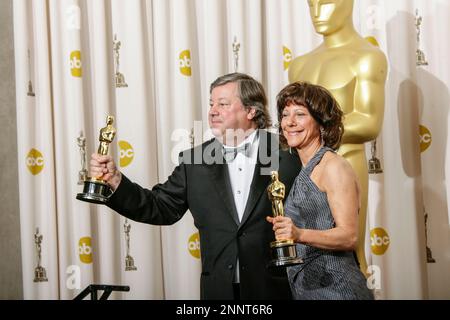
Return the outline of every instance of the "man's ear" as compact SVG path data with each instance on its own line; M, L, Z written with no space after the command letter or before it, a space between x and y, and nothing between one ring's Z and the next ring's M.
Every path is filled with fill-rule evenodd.
M256 114L256 109L254 107L250 107L250 108L247 115L248 120L253 120Z

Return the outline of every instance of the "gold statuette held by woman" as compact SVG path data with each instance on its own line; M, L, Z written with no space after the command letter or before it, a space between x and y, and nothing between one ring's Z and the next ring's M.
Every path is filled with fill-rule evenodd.
M296 246L293 240L278 240L270 243L272 260L269 263L268 267L289 266L303 263L302 259L297 256ZM283 202L285 195L285 185L279 181L278 172L272 170L271 175L272 182L267 189L269 199L272 203L272 209L273 217L284 216L284 211Z
M107 183L100 178L88 177L84 182L84 187L82 193L78 193L76 197L79 200L98 204L102 204L106 203L108 199L112 192L110 188ZM107 155L108 153L110 143L112 142L116 134L116 130L113 126L114 118L113 116L108 116L106 121L107 123L106 127L101 129L99 138L100 144L98 149L98 153L102 155Z

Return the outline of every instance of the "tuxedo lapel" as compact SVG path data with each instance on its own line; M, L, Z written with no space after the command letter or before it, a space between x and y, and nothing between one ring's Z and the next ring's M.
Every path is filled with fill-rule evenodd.
M228 170L228 166L225 164L218 164L216 160L215 164L207 165L210 169L212 173L213 181L217 192L224 203L227 210L237 225L240 224L236 207L234 202L234 198L232 194L232 189ZM216 145L212 150L211 155L214 160L223 159L223 155L222 148ZM216 152L221 153L216 156ZM217 143L217 140L212 143Z
M249 195L243 217L240 226L244 225L247 220L251 214L255 207L258 202L268 186L270 182L270 176L266 175L260 175L261 166L262 167L260 163L256 163L255 170L251 186ZM270 216L272 212L268 212L267 215Z

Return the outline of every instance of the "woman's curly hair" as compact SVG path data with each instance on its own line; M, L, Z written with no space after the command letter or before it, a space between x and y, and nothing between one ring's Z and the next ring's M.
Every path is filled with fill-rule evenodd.
M322 129L322 138L325 146L336 150L340 147L344 131L343 118L343 113L338 103L331 93L326 89L318 85L314 85L307 82L295 82L287 86L281 90L277 97L277 105L279 128L281 146L285 148L288 147L286 139L283 134L281 126L282 115L285 107L292 104L306 107L311 115Z

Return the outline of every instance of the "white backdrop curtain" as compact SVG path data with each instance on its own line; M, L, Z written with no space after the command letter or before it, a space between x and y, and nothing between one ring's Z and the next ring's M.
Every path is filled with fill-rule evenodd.
M116 299L199 299L200 254L197 230L189 212L173 227L156 227L130 221L130 254L134 259L137 271L125 271L126 244L123 218L105 207L86 204L74 198L81 188L77 183L81 164L77 139L81 131L86 137L88 156L98 148L98 130L105 125L106 115L111 114L116 118L117 135L111 150L123 172L133 180L147 187L166 180L174 168L177 153L191 145L190 133L194 127L194 143L198 144L208 138L207 115L210 83L222 74L234 71L233 44L235 37L240 44L238 71L250 74L261 81L268 91L271 113L276 121L275 96L287 83L287 68L294 57L308 52L322 42L312 27L306 0L14 0L14 9L21 229L24 294L26 299L71 299L90 283L129 285L131 292L112 295ZM444 0L357 0L354 11L355 28L365 37L375 37L388 58L390 71L386 87L386 108L383 130L378 140L378 156L382 161L384 175L370 175L366 254L372 276L369 281L379 299L450 298L450 238L448 202L450 198L450 144L448 140L450 71L446 63L450 53L450 4ZM37 227L42 237L42 265L47 271L48 282L33 282L34 270L38 263L34 236ZM416 8L424 19L421 28L421 49L425 52L429 66L416 67ZM115 87L115 56L113 44L120 40L120 70L128 87ZM427 263L426 245L436 262ZM366 156L371 157L369 144ZM425 231L425 213L428 218Z

